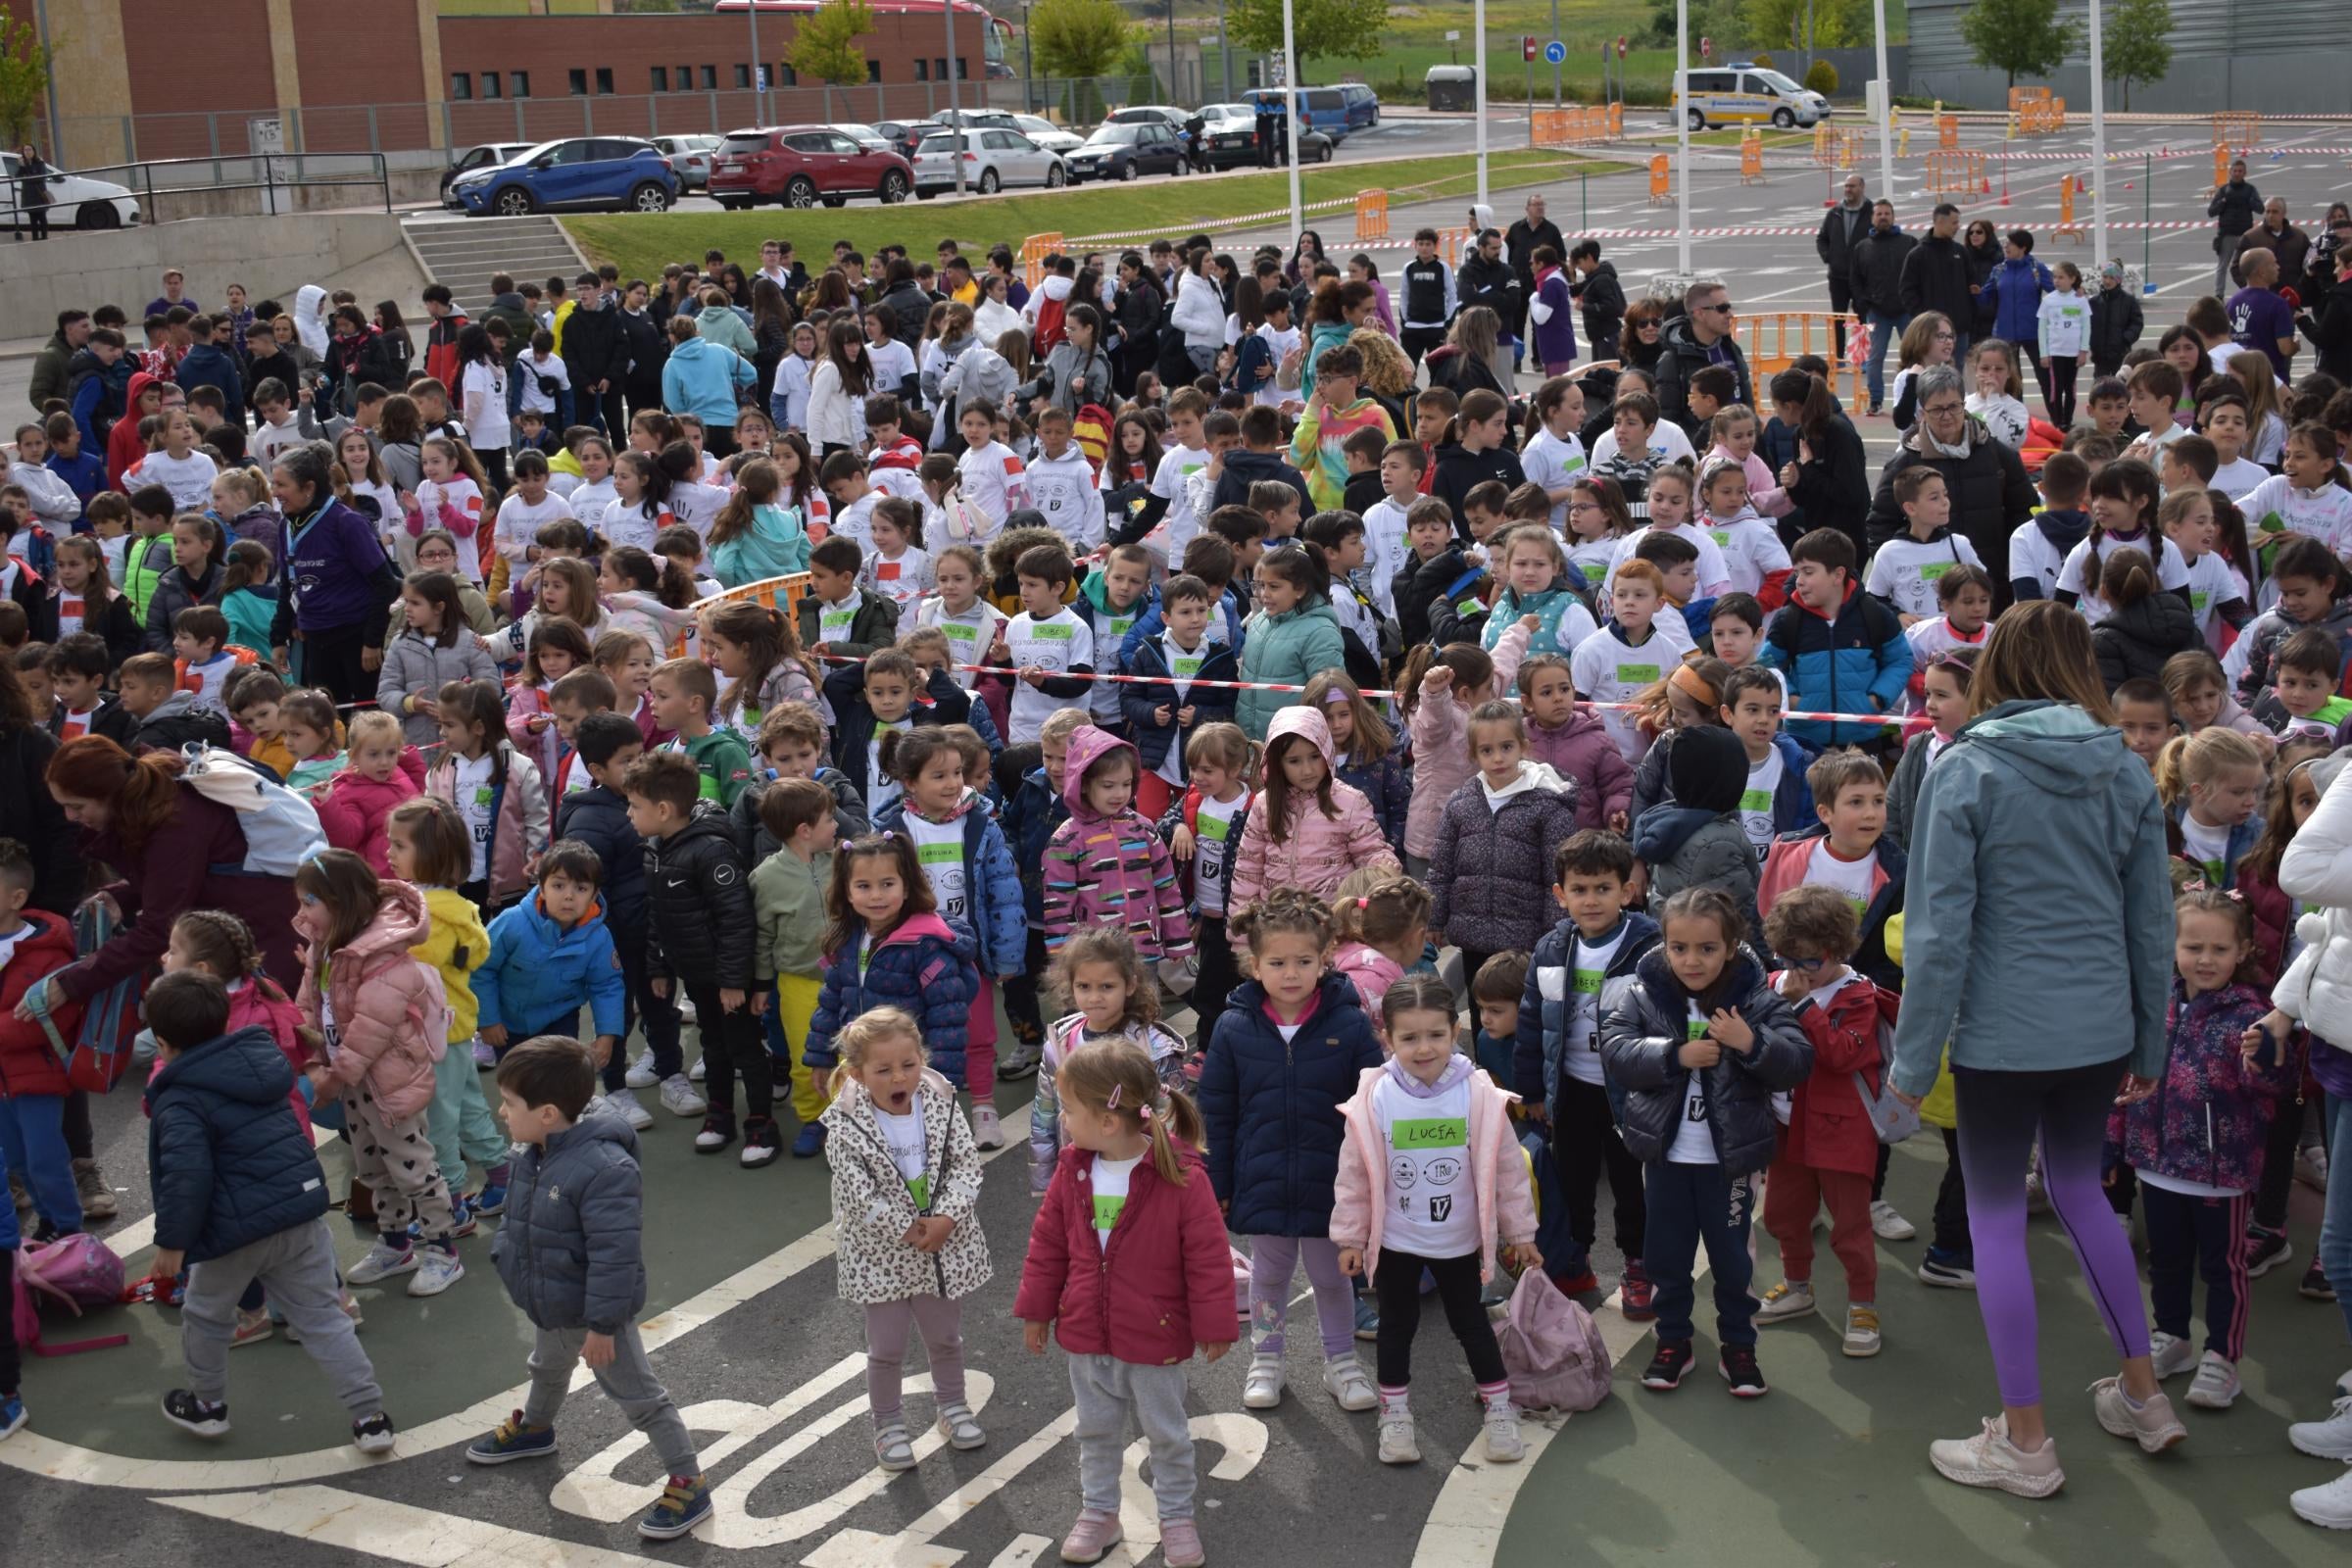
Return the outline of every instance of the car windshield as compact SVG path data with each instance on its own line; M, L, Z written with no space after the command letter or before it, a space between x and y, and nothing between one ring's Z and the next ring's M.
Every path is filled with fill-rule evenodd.
M1099 127L1088 139L1088 145L1108 145L1131 144L1138 140L1139 130L1137 125L1128 123L1113 123Z
M1798 84L1784 74L1772 70L1761 70L1750 73L1760 80L1783 94L1794 95L1802 91Z
M731 133L725 138L719 149L721 153L734 156L748 156L766 151L769 144L768 132L758 130L746 130Z
M917 149L918 155L952 155L956 150L956 135L953 132L943 132L927 136L920 142Z

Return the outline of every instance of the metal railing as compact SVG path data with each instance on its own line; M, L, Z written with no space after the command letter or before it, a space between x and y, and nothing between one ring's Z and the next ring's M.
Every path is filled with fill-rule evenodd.
M337 154L167 159L90 166L51 172L46 178L80 177L102 180L126 188L138 203L141 221L151 223L198 217L270 215L308 210L298 193L308 190L350 189L374 192L373 202L389 214L393 209L390 175L381 154ZM16 181L9 181L5 208L12 220L24 214ZM54 200L45 205L52 214L85 204L79 201ZM251 213L245 204L220 198L242 192L256 193Z

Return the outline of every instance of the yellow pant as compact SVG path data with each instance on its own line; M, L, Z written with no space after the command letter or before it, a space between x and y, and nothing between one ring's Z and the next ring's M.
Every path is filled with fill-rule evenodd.
M778 995L777 1015L790 1062L791 1101L796 1114L804 1125L813 1124L829 1102L829 1097L816 1082L814 1073L804 1059L808 1033L821 992L821 981L815 977L784 973L777 976Z

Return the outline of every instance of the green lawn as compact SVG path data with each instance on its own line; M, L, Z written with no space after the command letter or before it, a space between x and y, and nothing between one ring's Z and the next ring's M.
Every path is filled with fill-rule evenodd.
M903 243L913 257L929 258L942 238L954 238L968 252L1045 231L1071 236L1184 232L1287 205L1287 175L1277 172L1211 179L1156 180L1000 198L920 202L887 208L871 203L807 213L773 208L731 214L600 215L562 219L582 250L598 262L612 261L625 276L656 277L666 263L715 246L731 255L755 255L765 237L788 238L806 261L827 257L834 239L846 239L867 255L885 243ZM1348 199L1367 188L1390 188L1398 203L1466 194L1475 188L1475 159L1468 154L1444 157L1348 163L1304 170L1301 198L1308 203ZM1583 174L1626 172L1632 165L1536 150L1514 150L1490 155L1490 186L1532 183Z

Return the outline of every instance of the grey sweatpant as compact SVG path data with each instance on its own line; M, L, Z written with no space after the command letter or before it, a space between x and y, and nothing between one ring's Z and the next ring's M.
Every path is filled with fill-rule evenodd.
M1197 1477L1194 1447L1185 1407L1186 1368L1182 1365L1139 1365L1102 1354L1070 1355L1083 1508L1117 1513L1121 1504L1120 1484L1129 1414L1133 1415L1150 1445L1152 1484L1159 1519L1192 1519Z
M191 1393L212 1403L225 1401L227 1364L238 1300L250 1283L260 1281L271 1304L299 1335L302 1347L333 1382L337 1396L356 1418L383 1411L383 1396L370 1361L342 1308L331 1235L323 1217L290 1228L223 1255L191 1265L181 1315L183 1354L190 1377Z
M700 1475L700 1459L676 1407L656 1377L636 1326L629 1323L613 1336L615 1355L611 1365L591 1371L597 1383L636 1428L650 1439L668 1476ZM552 1427L565 1397L572 1370L580 1359L586 1329L538 1327L529 1362L530 1390L522 1413L525 1424Z

